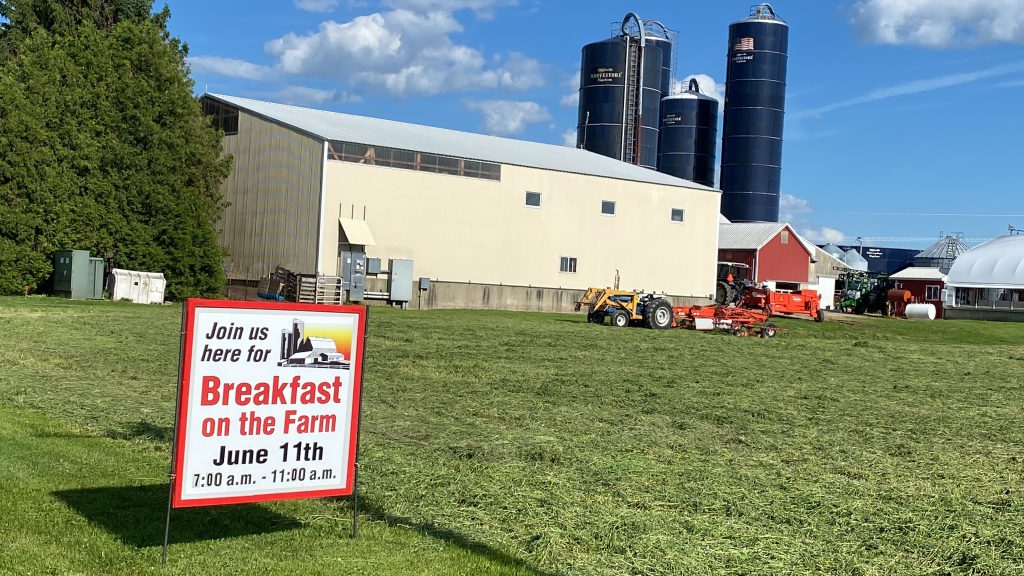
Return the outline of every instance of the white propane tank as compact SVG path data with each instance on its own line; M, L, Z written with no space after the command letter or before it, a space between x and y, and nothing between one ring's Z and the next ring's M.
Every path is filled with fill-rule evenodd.
M906 318L912 320L934 320L936 317L936 310L934 304L907 304L905 311Z

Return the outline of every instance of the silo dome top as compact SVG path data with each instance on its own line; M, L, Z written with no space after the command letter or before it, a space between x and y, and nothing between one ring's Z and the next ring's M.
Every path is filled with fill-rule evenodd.
M695 78L691 78L687 90L674 94L663 97L663 101L667 99L687 99L716 100L715 98L700 92L699 84Z
M844 262L851 268L860 271L868 271L868 262L856 250L851 248L845 252Z
M750 15L746 18L735 22L732 24L749 22L772 23L788 26L785 20L781 19L776 13L773 7L767 3L751 6Z
M823 251L836 258L842 261L845 256L845 252L833 243L826 243L822 248Z

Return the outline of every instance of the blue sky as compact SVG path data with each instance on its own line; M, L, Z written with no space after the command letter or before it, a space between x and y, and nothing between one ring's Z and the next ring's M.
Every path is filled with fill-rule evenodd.
M772 4L791 27L783 174L782 216L815 241L837 240L895 247L926 247L942 232L964 233L970 245L1006 232L1008 225L1024 228L1024 195L1020 181L1024 112L1016 104L1024 95L1024 0L781 0ZM699 74L705 91L723 95L728 24L747 15L752 0L719 0L714 2L478 0L224 0L204 2L171 0L171 31L190 45L190 63L197 93L209 91L436 126L558 144L575 139L580 47L611 35L612 25L630 11L679 31L677 79Z

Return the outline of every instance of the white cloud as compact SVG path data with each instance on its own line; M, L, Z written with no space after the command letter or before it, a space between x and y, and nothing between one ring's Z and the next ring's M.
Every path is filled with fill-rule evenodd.
M337 103L354 103L361 102L361 97L347 92L335 90L326 90L309 87L294 85L289 85L275 93L275 99L281 102L291 104L314 104Z
M560 101L560 105L566 107L579 107L580 70L576 70L574 73L566 77L562 84L564 88L572 90L572 91L563 95Z
M724 106L725 90L725 85L717 83L711 76L704 74L695 74L687 76L682 80L677 80L673 82L671 93L674 94L687 90L691 79L696 79L701 93L714 98L719 101L720 106Z
M403 9L388 12L365 15L344 23L329 21L321 23L318 31L305 35L291 33L266 43L266 51L278 58L278 66L287 73L315 76L377 87L396 94L432 94L488 88L523 90L544 84L539 62L518 53L510 53L504 58L497 58L496 67L488 67L484 55L474 48L454 43L448 34L462 32L462 27L449 12L416 13Z
M521 133L528 125L551 120L552 116L547 109L535 102L523 101L496 100L476 101L471 101L464 103L468 108L482 113L485 131L492 134L514 134Z
M517 52L513 52L508 55L503 66L497 70L498 87L524 90L545 85L539 62Z
M302 10L310 12L328 12L334 9L339 4L338 0L293 0L296 7Z
M385 0L383 4L396 9L406 9L419 12L440 11L451 13L460 10L468 9L476 13L477 17L481 19L492 19L497 8L504 6L513 6L518 4L518 0Z
M568 129L563 132L562 137L563 145L569 147L575 148L577 144L577 129Z
M970 44L1004 42L1024 42L1024 11L1019 0L860 0L853 5L850 22L860 36L869 41L892 44L915 44L935 48L940 48L956 44Z
M807 214L813 212L810 203L806 200L790 194L782 194L780 198L780 220L788 222L795 220L798 215Z
M837 244L844 243L846 236L842 231L829 227L813 228L801 227L796 229L797 233L814 244L819 244L832 243Z
M266 80L274 75L274 70L269 67L237 59L212 56L193 56L188 58L188 64L193 72L213 74L223 76L253 80Z
M779 216L780 222L789 222L801 236L815 244L823 244L828 242L841 243L845 238L845 234L840 230L826 226L815 227L808 221L813 218L814 210L810 202L803 198L790 194L782 194L780 200L780 212Z
M791 117L796 118L815 117L844 108L895 97L927 92L975 82L979 80L1009 75L1024 71L1024 61L1001 65L979 71L948 75L929 79L917 80L877 89L863 95L815 108L794 113Z

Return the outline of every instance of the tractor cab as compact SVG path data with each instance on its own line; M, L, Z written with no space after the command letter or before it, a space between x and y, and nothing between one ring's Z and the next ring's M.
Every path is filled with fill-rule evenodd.
M717 278L715 300L716 304L727 305L737 302L743 286L749 283L751 279L751 270L749 265L743 263L729 262L717 262Z

